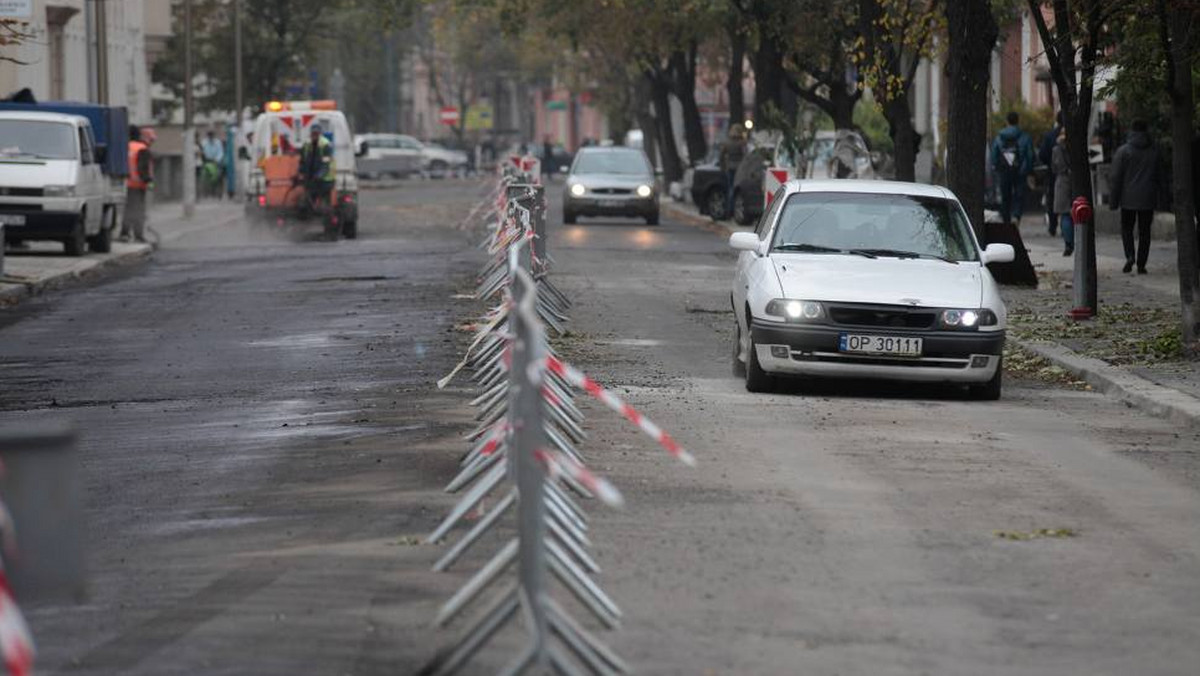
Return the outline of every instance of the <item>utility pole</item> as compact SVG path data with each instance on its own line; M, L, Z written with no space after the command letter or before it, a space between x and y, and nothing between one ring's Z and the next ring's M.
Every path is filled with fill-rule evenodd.
M399 107L398 76L396 45L396 39L394 31L389 31L384 39L385 91L385 127L388 132L395 133L399 131Z
M192 219L195 213L196 185L195 130L193 126L194 103L193 96L193 49L192 0L184 0L184 46L185 50L184 79L184 121L182 154L183 174L182 178L183 192L183 215L185 219Z
M107 42L107 28L105 0L94 0L95 4L96 52L97 102L102 105L109 104L108 87Z
M242 50L242 0L234 0L233 4L235 77L235 132L233 153L234 161L235 194L240 195L242 190L242 168L241 153L245 142L244 115L243 59Z

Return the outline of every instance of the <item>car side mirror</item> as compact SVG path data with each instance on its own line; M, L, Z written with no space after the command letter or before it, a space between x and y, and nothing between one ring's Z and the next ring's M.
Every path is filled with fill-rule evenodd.
M729 241L729 245L732 249L742 251L750 251L762 256L763 243L759 238L757 234L752 232L737 232L730 235Z
M1011 244L994 243L986 246L983 255L983 261L985 264L996 263L1007 263L1012 262L1015 258L1015 249Z

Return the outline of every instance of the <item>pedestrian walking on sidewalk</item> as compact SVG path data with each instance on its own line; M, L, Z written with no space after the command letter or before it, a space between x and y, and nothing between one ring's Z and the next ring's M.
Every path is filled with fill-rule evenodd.
M153 188L153 171L151 147L156 139L155 131L150 128L140 128L130 125L129 130L130 141L128 145L128 169L126 201L120 237L120 241L129 241L131 236L138 242L146 242L144 234L147 208L147 192Z
M1053 162L1053 152L1055 147L1062 144L1059 139L1063 132L1063 118L1061 110L1056 116L1055 126L1044 134L1041 140L1038 152L1039 162L1050 170L1050 176L1046 186L1045 205L1047 212L1047 223L1048 233L1053 237L1056 233L1062 212L1056 208L1057 180Z
M1021 215L1025 210L1025 182L1033 168L1033 142L1020 126L1021 117L1014 112L1010 112L1006 118L1008 126L1000 130L992 144L992 168L1000 182L1000 219L1007 225L1015 220L1020 225Z
M1052 149L1050 166L1053 173L1053 179L1050 183L1053 191L1053 202L1051 206L1052 215L1058 219L1065 246L1063 256L1071 256L1074 252L1074 226L1071 214L1072 195L1070 182L1071 178L1070 166L1067 152L1065 131L1061 129L1055 144Z
M1159 154L1148 134L1146 121L1139 119L1134 121L1127 141L1115 153L1110 181L1110 207L1115 210L1120 209L1122 236L1126 261L1123 272L1130 273L1135 263L1135 254L1138 274L1146 274L1146 267L1151 239L1151 228L1161 180ZM1134 234L1135 224L1137 229L1137 242L1136 249Z
M726 141L722 144L719 157L719 167L726 178L727 196L726 194L725 216L732 214L734 200L736 171L746 155L747 147L743 125L731 123Z

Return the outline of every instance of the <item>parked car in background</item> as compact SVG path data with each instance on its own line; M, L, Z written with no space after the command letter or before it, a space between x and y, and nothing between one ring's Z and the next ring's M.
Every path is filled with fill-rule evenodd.
M869 378L966 384L973 399L999 399L1007 312L987 263L1013 261L1014 249L1008 244L994 244L981 248L957 198L944 187L872 180L791 180L782 187L755 231L732 234L729 245L740 252L730 296L737 323L733 351L734 371L744 375L748 391L770 390L777 376Z
M654 172L642 150L624 147L601 147L593 146L579 149L565 182L563 217L565 224L574 224L579 216L620 216L643 217L650 226L659 223L659 198Z
M103 118L108 120L108 113L119 110L118 121L105 131L109 145L98 145L94 129L81 104L66 104L80 109L79 115L47 111L39 104L10 104L0 114L0 221L4 226L4 239L17 245L26 240L62 241L67 255L79 256L89 249L96 252L109 252L126 195L124 177L126 172L128 131L124 110L90 105L91 113L104 112Z
M724 217L727 190L726 178L719 166L720 147L715 143L708 155L698 164L685 172L684 181L684 190L701 213L719 219Z
M354 141L358 175L365 178L379 178L383 176L403 177L420 173L424 167L424 158L422 154L422 144L412 137L398 134L375 133L355 134Z
M450 149L436 142L421 143L422 170L428 175L435 178L441 178L456 173L465 173L470 165L470 159L465 151Z
M734 179L734 193L730 217L740 225L750 225L762 213L764 201L763 185L765 173L776 153L776 145L759 144L748 152L736 171Z

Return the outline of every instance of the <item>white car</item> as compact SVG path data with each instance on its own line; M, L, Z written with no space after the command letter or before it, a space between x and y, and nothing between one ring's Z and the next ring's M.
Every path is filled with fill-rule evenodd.
M791 180L779 189L754 232L733 233L729 245L740 252L731 297L737 325L733 358L735 372L744 375L748 391L770 391L777 376L874 378L965 384L975 399L999 399L1007 313L986 263L1012 262L1015 250L1008 244L992 244L982 251L956 196L939 186L872 180Z

